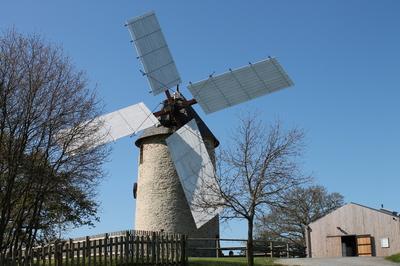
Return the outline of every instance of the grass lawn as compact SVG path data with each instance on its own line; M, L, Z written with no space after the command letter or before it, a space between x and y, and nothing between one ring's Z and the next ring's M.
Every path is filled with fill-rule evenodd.
M386 257L387 260L394 262L400 263L400 253L396 254L395 254L391 256Z
M231 258L228 257L224 258L189 258L189 266L242 266L246 266L247 262L246 258ZM279 265L272 262L274 261L268 258L258 257L256 258L255 259L255 266L270 266L274 265L276 266Z

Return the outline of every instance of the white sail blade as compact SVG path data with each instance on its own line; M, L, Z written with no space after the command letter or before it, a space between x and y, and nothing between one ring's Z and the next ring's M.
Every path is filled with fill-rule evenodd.
M190 84L188 87L193 96L201 106L205 113L211 113L231 106L236 105L293 85L293 83L279 63L275 58L271 58L234 70L233 70L217 76L212 76L205 80Z
M70 145L69 151L73 152L77 148L86 143L90 143L90 148L114 141L120 138L137 133L137 132L159 124L158 120L146 106L142 102L98 117L84 126L91 132L94 125L101 125L98 131L93 135L88 134L82 139L77 140ZM72 130L67 130L61 134L61 137L69 134ZM89 138L96 141L89 141L84 138Z
M181 83L181 79L164 37L157 19L153 11L142 16L131 19L126 22L137 51L138 57L142 62L144 69L144 73L148 79L154 95L156 95L173 87Z
M199 228L219 213L222 209L212 209L206 210L199 208L197 200L201 198L201 202L209 200L212 201L218 200L213 192L217 186L214 176L215 176L214 166L213 165L195 120L193 119L170 136L166 140L170 153L172 159L181 182L185 195L190 207L197 228Z
M146 106L143 102L127 107L99 117L100 120L104 121L103 129L106 134L107 132L108 138L107 136L104 143L114 141L120 138L134 134L140 131L145 129L159 124L158 120Z

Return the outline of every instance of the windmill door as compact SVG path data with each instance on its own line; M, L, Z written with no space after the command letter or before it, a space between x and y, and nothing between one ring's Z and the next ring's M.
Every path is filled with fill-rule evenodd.
M372 256L372 245L371 236L369 235L361 235L357 236L357 250L358 256Z

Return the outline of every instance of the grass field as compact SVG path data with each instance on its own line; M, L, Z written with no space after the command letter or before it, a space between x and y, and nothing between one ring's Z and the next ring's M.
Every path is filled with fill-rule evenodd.
M246 258L189 258L189 266L246 266L247 262ZM255 259L255 266L270 266L274 265L276 266L279 264L274 264L273 260L266 258L262 258L258 257L256 258Z
M393 262L400 263L400 253L396 254L395 254L391 256L386 257L386 259Z

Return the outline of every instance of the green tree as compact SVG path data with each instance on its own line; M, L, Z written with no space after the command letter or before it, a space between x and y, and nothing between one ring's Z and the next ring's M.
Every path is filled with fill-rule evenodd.
M86 123L94 120L99 113L99 103L95 95L88 87L88 83L83 72L76 70L60 48L47 44L39 35L24 36L11 29L0 37L0 256L0 262L5 260L5 257L23 248L29 251L37 241L53 238L56 232L63 228L92 223L96 218L97 204L95 200L96 186L103 176L101 165L107 157L108 151L106 147L101 146L90 149L97 138L87 138L99 130L100 123Z

